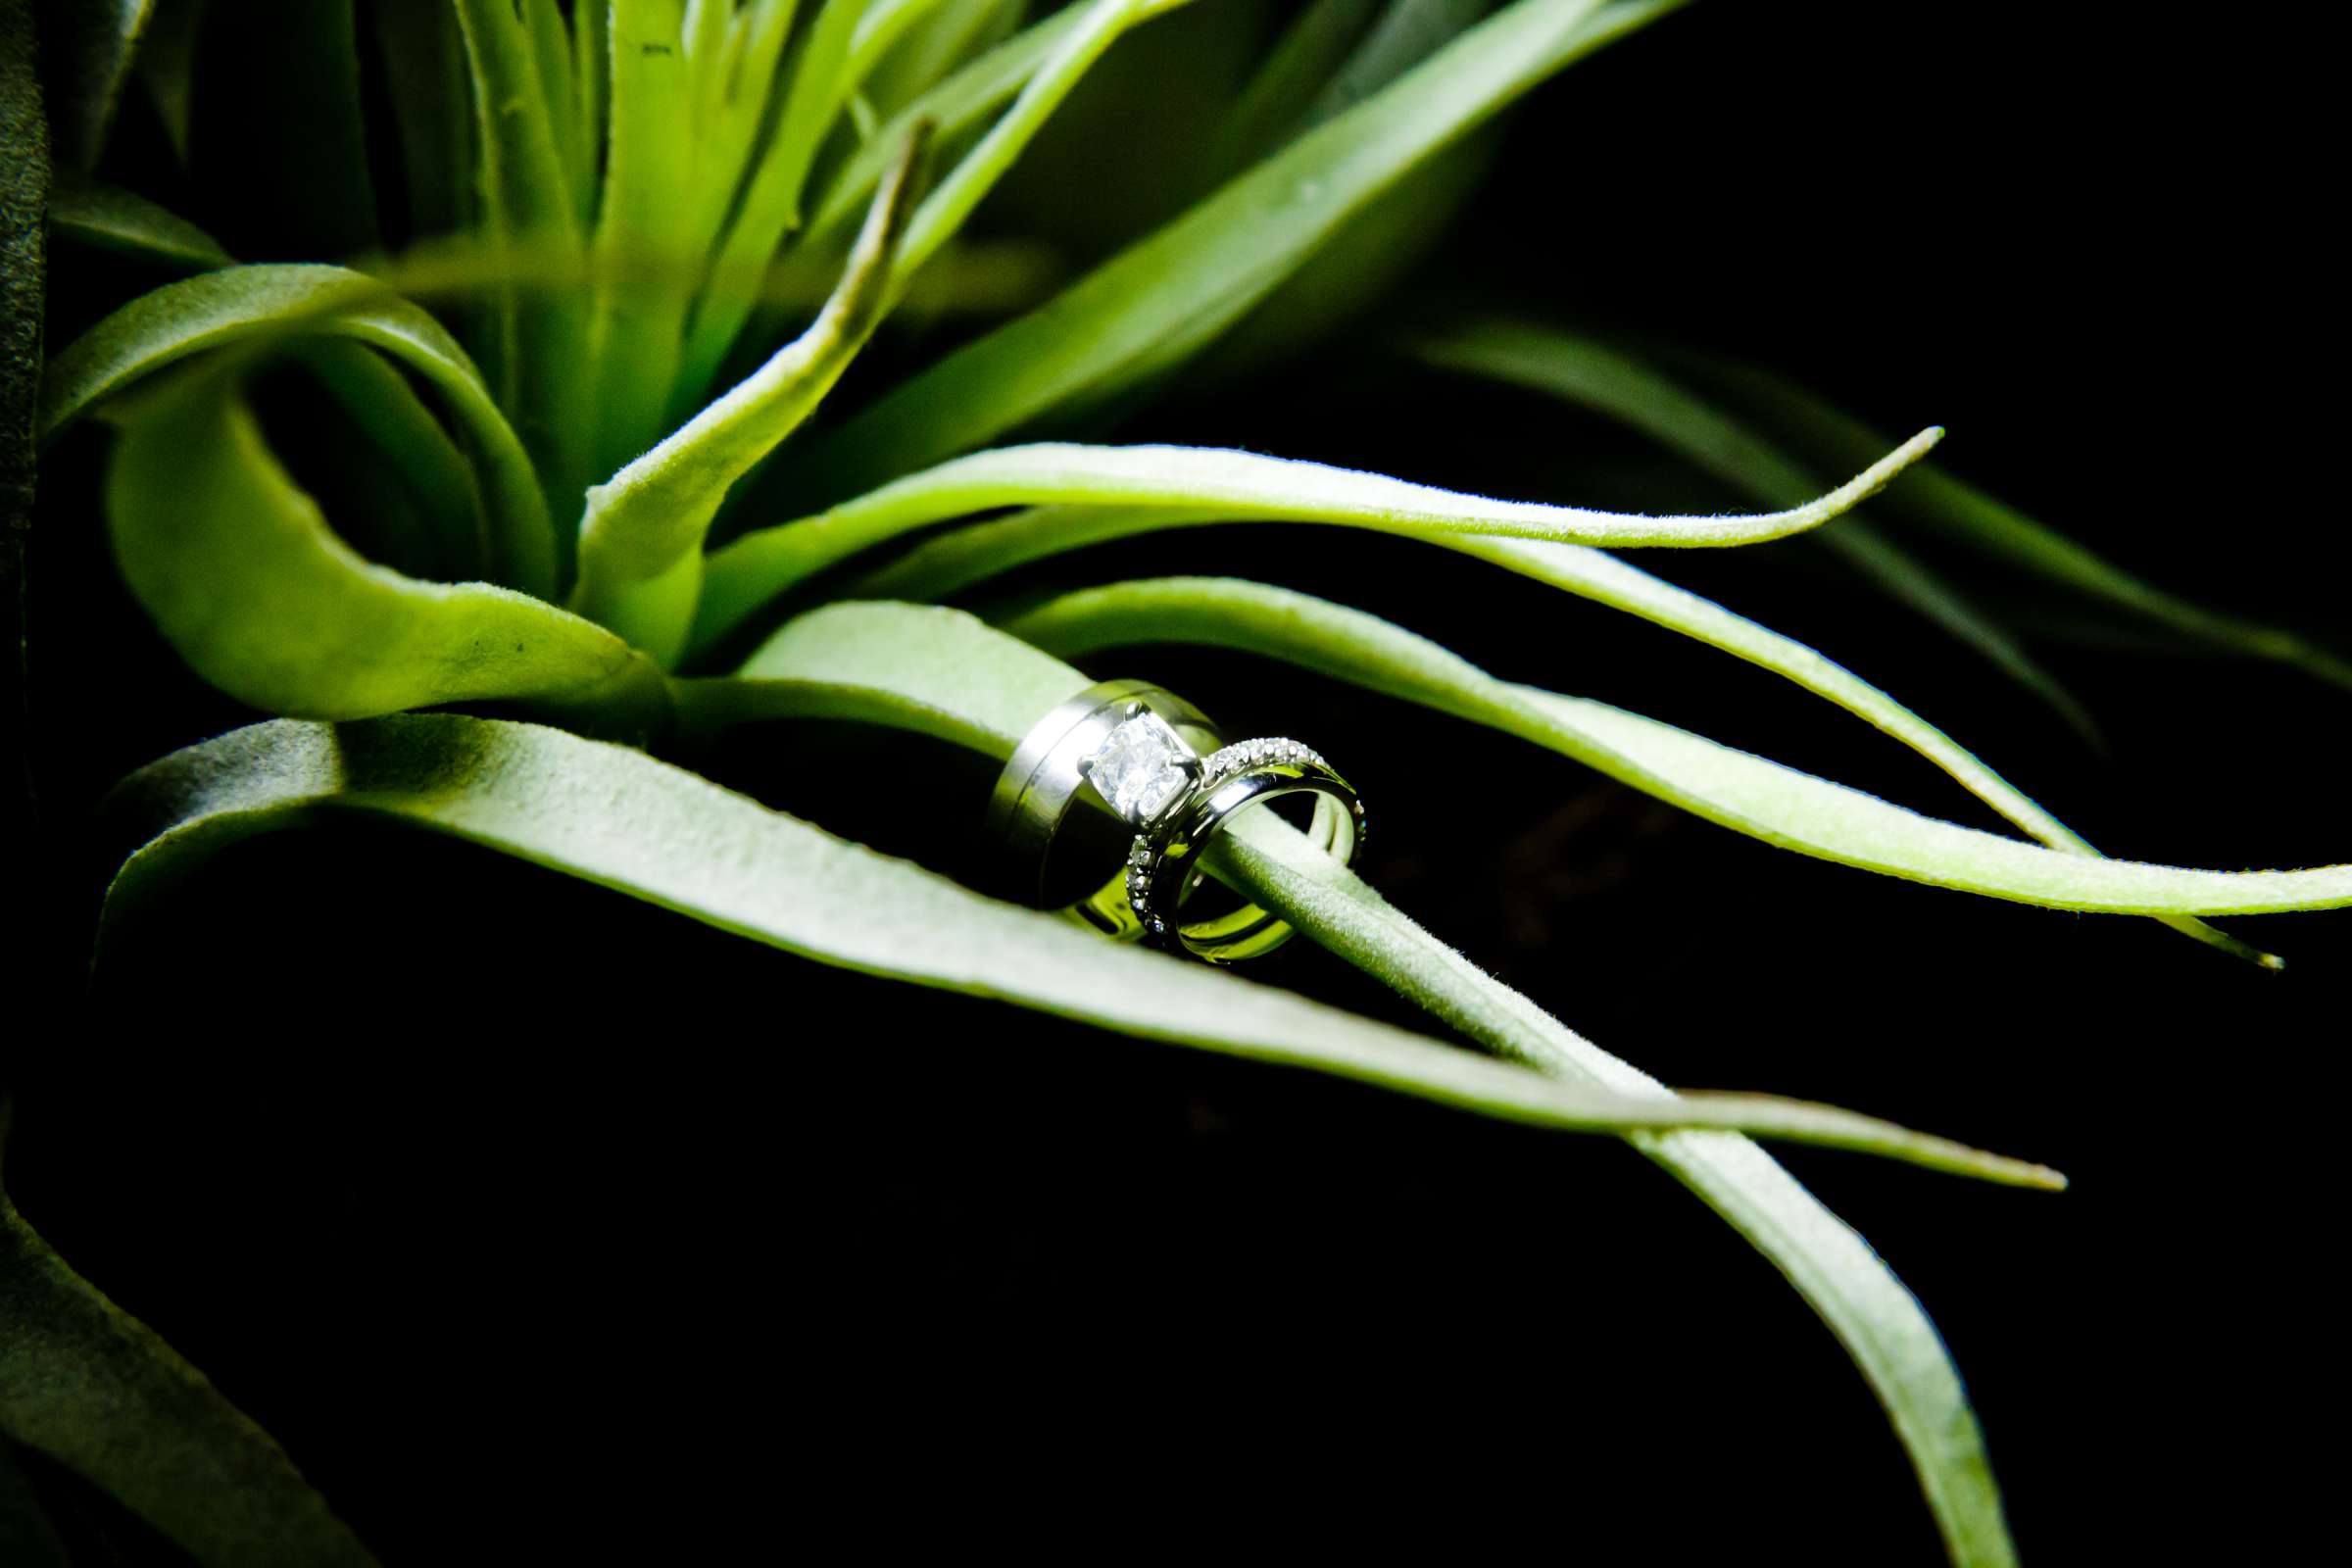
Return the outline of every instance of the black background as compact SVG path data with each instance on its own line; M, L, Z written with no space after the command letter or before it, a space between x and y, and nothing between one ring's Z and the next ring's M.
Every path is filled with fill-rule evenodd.
M181 1348L276 1435L388 1561L518 1560L569 1550L685 1560L752 1533L777 1554L821 1528L886 1545L944 1532L1115 1550L1173 1537L1228 1548L1446 1533L1456 1547L1927 1563L1938 1550L1898 1446L1843 1353L1771 1268L1662 1174L1613 1143L1530 1132L827 971L456 846L340 827L250 846L219 859L170 921L74 992L22 1096L11 1188L69 1259ZM1514 745L1296 674L1168 649L1100 662L1171 680L1239 732L1299 732L1350 769L1384 819L1365 871L1399 904L1571 1023L1670 1082L1824 1098L2064 1167L2077 1186L2050 1198L1806 1150L1783 1155L1921 1295L1969 1378L2023 1551L2034 1561L2265 1559L2328 1522L2344 1365L2331 1288L2349 925L2340 914L2238 922L2291 964L2260 974L2141 921L2066 916L1903 885L1767 850ZM1888 429L1945 423L1949 466L2165 586L2343 642L2336 108L2318 24L2161 25L2139 9L1717 3L1564 74L1519 115L1495 176L1426 277L1432 286L1747 357L1792 373ZM1660 568L1819 647L1911 703L2112 854L2220 867L2352 860L2339 752L2352 698L2291 672L2047 639L2033 645L2102 721L2103 753L1817 555L1794 546ZM1508 674L1622 703L1974 823L1988 820L1953 785L1856 722L1727 658L1433 552L1232 528L1215 537L1236 569L1375 607ZM1137 418L1132 437L1233 441L1528 496L1651 506L1724 503L1637 441L1535 398L1397 370L1367 338L1274 377ZM100 673L53 666L38 738L51 766L52 947L77 946L103 869L76 807L119 766L237 718L139 643ZM906 741L815 728L748 736L704 766L843 832L952 863L949 830L907 824L918 792L986 789L986 770ZM45 543L53 576L108 639L139 636L94 550ZM1402 1019L1378 988L1314 951L1290 952L1263 977ZM1169 569L1148 541L1062 562L1038 582ZM1936 557L1985 601L2036 614L2000 576Z

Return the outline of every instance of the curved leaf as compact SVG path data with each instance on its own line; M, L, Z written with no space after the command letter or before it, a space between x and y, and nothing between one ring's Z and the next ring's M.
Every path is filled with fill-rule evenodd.
M88 330L50 362L41 384L40 435L46 443L99 404L145 376L198 353L294 332L350 336L384 352L418 373L441 394L471 439L484 468L496 542L496 575L532 593L552 594L555 575L555 536L531 463L465 352L429 314L361 273L325 265L266 265L230 268L168 285L134 299Z
M671 436L590 492L582 525L574 608L618 631L666 666L682 652L701 588L703 539L728 490L810 414L843 373L882 318L927 134L919 126L877 195L868 221L830 301L806 332Z
M1925 1308L1864 1240L1752 1141L1721 1132L1631 1133L1626 1141L1684 1184L1778 1268L1833 1333L1869 1384L1904 1447L1952 1563L1967 1568L2005 1568L2017 1561L1983 1434L1957 1369ZM1668 1093L1654 1079L1577 1034L1431 936L1357 880L1330 875L1328 858L1302 853L1295 841L1251 834L1225 852L1223 866L1257 902L1282 913L1299 930L1488 1047L1559 1079L1632 1095Z
M355 342L320 339L297 351L352 417L400 467L415 486L434 525L435 549L419 562L431 574L467 573L492 555L481 528L482 498L468 462L401 374L370 350ZM78 177L53 193L48 218L56 235L183 272L232 267L235 261L202 229L133 192ZM524 487L525 512L536 508L536 487Z
M1802 467L1653 368L1589 337L1505 320L1480 319L1456 324L1407 344L1414 357L1444 369L1495 379L1571 401L1636 428L1683 456L1732 488L1771 505L1785 505L1815 492ZM2046 704L2087 739L2097 743L2097 728L2082 706L2004 629L1898 545L1855 514L1819 538L1891 594L1975 650Z
M268 1436L146 1326L127 1315L73 1271L22 1216L0 1186L0 1434L50 1455L101 1487L211 1568L360 1568L374 1561ZM8 1108L0 1103L0 1153L5 1153Z
M1744 1127L1794 1140L1864 1151L2015 1186L2060 1188L2057 1173L1830 1107L1758 1096L1635 1097L1564 1084L1206 966L1102 940L1057 916L989 900L922 868L834 837L639 752L534 725L449 715L410 715L361 724L263 723L179 752L126 779L115 805L147 840L124 862L108 894L107 921L120 921L172 875L226 844L329 810L389 818L482 844L826 963L1042 1008L1132 1035L1317 1070L1518 1122L1592 1131L1697 1125Z
M1935 445L1942 432L1933 428L1916 435L1840 487L1791 511L1745 516L1652 516L1470 496L1372 473L1230 450L1154 446L1102 447L1049 443L982 452L913 474L817 516L747 534L710 557L708 592L697 619L696 644L708 647L780 593L822 568L918 526L987 509L1049 502L1123 507L1213 507L1222 517L1343 523L1419 537L1465 533L1621 546L1723 547L1766 541L1818 526L1874 493Z
M1921 755L2008 820L2044 845L2091 854L2091 846L1970 752L1907 708L1817 651L1602 551L1543 541L1432 534L1426 540L1694 638L1774 672L1857 715ZM1221 514L1180 509L1045 508L956 530L914 550L858 585L859 593L929 598L950 594L1016 565L1070 549L1157 529L1196 526L1225 520ZM2165 924L2270 969L2283 967L2280 959L2195 921L2165 915Z
M2014 1560L1981 1434L1949 1356L1921 1307L1863 1241L1750 1142L1719 1133L1634 1134L1629 1141L1690 1187L1779 1267L1828 1323L1877 1392L1907 1450L1955 1562L2004 1565ZM1419 927L1363 883L1263 813L1238 817L1215 863L1221 873L1318 941L1488 1048L1557 1078L1631 1095L1664 1095L1655 1081L1573 1032ZM783 628L746 667L762 677L796 677L784 696L796 701L813 685L870 705L866 716L889 722L894 703L934 734L944 713L962 731L992 735L991 754L1006 753L1060 669L1059 691L1073 691L1085 678L955 612L889 605L843 605L815 612ZM709 684L764 689L769 679Z
M639 654L606 630L528 596L483 583L452 585L420 581L364 561L332 534L317 506L278 466L226 376L207 373L161 387L129 412L107 471L106 503L116 557L132 591L181 656L213 684L265 711L353 718L441 703L488 699L529 700L574 711L584 720L643 728L666 710L662 676ZM191 509L204 516L205 526L187 526Z
M233 258L201 228L148 199L119 187L87 179L62 183L53 196L48 213L52 226L61 237L180 270L202 270L233 265Z
M421 504L432 532L431 548L410 568L421 575L452 578L472 576L492 553L483 534L484 514L475 472L462 449L390 363L374 350L350 340L330 338L304 343L294 353L311 369L356 426L396 465Z
M2053 850L1928 817L1874 797L1614 707L1499 680L1441 647L1378 617L1285 589L1230 579L1177 577L1122 583L1061 595L1008 622L1011 634L1068 656L1146 642L1204 643L1263 654L1521 736L1733 829L1780 847L1894 876L2029 904L2085 912L2145 914L2264 913L2352 906L2352 864L2288 871L2218 872L2120 860Z
M964 451L1049 412L1101 398L1188 357L1261 300L1356 213L1416 167L1457 140L1557 70L1671 8L1669 4L1601 6L1600 0L1518 0L1379 93L1313 130L1167 225L1106 263L1043 308L978 340L901 385L818 443L788 473L833 497L868 490L899 473Z

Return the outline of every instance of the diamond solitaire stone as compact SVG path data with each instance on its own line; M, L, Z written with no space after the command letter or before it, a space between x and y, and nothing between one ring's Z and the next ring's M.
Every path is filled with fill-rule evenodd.
M1105 738L1087 762L1087 778L1114 810L1133 823L1147 823L1155 818L1185 793L1193 781L1185 765L1195 756L1179 735L1156 714L1147 710L1123 720Z

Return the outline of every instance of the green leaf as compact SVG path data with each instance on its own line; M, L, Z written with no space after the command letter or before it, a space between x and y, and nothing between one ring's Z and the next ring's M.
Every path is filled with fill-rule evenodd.
M2038 699L2092 747L2104 748L2105 742L2093 715L2059 680L2029 654L2012 633L1908 551L1867 521L1857 520L1853 526L1822 537L1821 542L1892 597L1972 649Z
M594 214L595 187L588 173L587 148L576 103L572 43L569 27L556 0L521 0L520 10L539 94L545 106L549 133L571 204L576 230L585 233Z
M1230 579L1179 577L1122 583L1066 594L1024 612L1005 625L1012 635L1072 658L1115 646L1164 642L1208 644L1261 654L1520 736L1732 829L1786 849L1898 877L2013 901L2084 912L2145 914L2258 913L2326 908L2352 904L2352 865L2267 872L2208 871L2103 858L2085 852L2054 850L1928 817L1868 795L1608 705L1501 681L1437 645L1379 618L1286 589Z
M212 237L192 222L130 191L92 180L62 181L52 196L48 215L54 232L61 238L181 271L202 270L233 265L233 258Z
M898 41L938 8L943 0L876 0L859 19L842 74L860 92L875 69Z
M106 918L112 928L196 860L236 840L330 811L404 822L500 850L825 963L1029 1005L1136 1036L1329 1073L1510 1120L1587 1132L1696 1125L1742 1127L2017 1186L2059 1188L2058 1174L1830 1107L1758 1096L1630 1097L1564 1084L1191 961L1102 941L1069 920L987 899L915 865L849 843L636 751L539 726L452 715L415 715L338 726L284 721L255 725L175 754L125 780L117 808L147 841L124 863L109 892Z
M696 167L703 152L693 131L690 64L683 54L684 0L616 0L611 12L610 133L604 185L593 241L593 298L588 328L595 388L588 413L595 422L595 440L587 455L589 476L603 475L648 447L662 432L676 369L680 324L690 296L693 246L683 240L684 217L700 203Z
M454 0L472 81L484 198L494 231L528 248L578 242L580 229L547 89L540 76L540 61L530 30L512 0Z
M2291 631L2198 606L2127 571L2017 510L1938 468L1923 468L1888 512L2011 568L2160 625L2220 653L2279 662L2339 687L2352 689L2352 660ZM1778 427L1788 439L1830 462L1871 438L1870 427L1788 380L1750 368L1693 360L1690 367L1750 406L1753 416Z
M1320 95L1365 36L1381 8L1378 0L1312 0L1289 24L1221 123L1208 167L1222 178L1239 172L1298 129Z
M729 24L727 7L702 3L683 11L664 0L616 13L612 154L597 244L599 408L605 424L596 453L598 472L607 472L641 453L699 407L709 386L682 374L691 310L735 205L754 147L762 128L797 7L793 0L758 0Z
M1932 428L1911 438L1841 487L1790 511L1748 516L1653 516L1473 497L1368 472L1228 450L1155 446L1102 447L1049 443L981 452L909 476L817 515L747 534L711 556L693 645L706 649L784 591L823 568L922 525L993 508L1050 501L1108 507L1214 508L1219 517L1343 523L1414 537L1482 534L1614 546L1733 546L1776 539L1816 526L1871 495L1936 444L1942 432Z
M1044 307L971 344L899 386L818 444L781 478L836 496L867 490L899 473L963 451L1047 413L1095 402L1190 356L1266 296L1348 220L1385 190L1553 73L1667 8L1661 5L1600 7L1599 0L1519 0L1381 92L1312 131L1166 226L1113 259Z
M879 60L865 86L865 96L880 110L893 115L975 58L989 50L1019 26L1026 9L1023 0L945 0Z
M1831 1330L1869 1383L1905 1449L1953 1564L1996 1568L2016 1561L1982 1431L1957 1369L1924 1307L1862 1238L1751 1141L1721 1133L1630 1134L1627 1141L1688 1187L1781 1271ZM1353 879L1335 878L1292 846L1280 860L1254 836L1229 853L1224 864L1258 903L1278 910L1299 930L1490 1048L1566 1081L1627 1094L1665 1093L1655 1080L1577 1034L1448 949Z
M621 632L665 666L683 650L701 585L703 540L727 491L814 410L869 337L886 308L897 251L911 210L925 138L919 130L904 147L899 165L877 193L867 224L832 297L808 331L684 427L590 492L580 541L580 577L573 596L574 609Z
M1054 23L1032 30L1044 43L1034 54L1016 51L1023 74L1001 70L987 81L1014 98L1012 106L938 186L911 220L891 286L893 302L906 291L913 275L956 231L1089 69L1124 30L1186 0L1095 0L1072 7ZM689 337L681 394L696 395L708 384L749 317L776 245L798 217L781 206L791 166L770 150L722 253ZM903 137L934 132L927 100L865 138L869 160L855 165L847 195L861 201ZM829 205L802 247L822 254L855 209ZM995 105L982 94L967 96L949 106L956 112L956 129Z
M521 593L485 584L449 585L416 580L362 559L332 533L318 507L278 466L226 374L218 371L176 377L128 410L107 472L106 503L115 555L128 585L173 647L203 676L233 697L268 711L327 717L359 717L443 703L491 699L528 701L620 730L643 730L667 712L662 676L632 649L600 627ZM186 526L190 513L207 518L204 527Z
M498 288L494 361L500 399L532 460L551 514L568 519L593 473L589 453L597 386L591 370L589 306L574 289L534 287L523 280L535 266L575 266L584 253L576 210L527 29L510 0L455 0L470 74L484 214L490 242L510 263ZM557 579L568 572L571 533L556 533Z
M846 104L854 85L842 76L858 19L872 0L826 0L813 25L804 32L792 56L775 130L757 158L719 243L683 345L672 412L699 401L717 374L761 293L761 282L787 234L799 226L805 184L825 133ZM893 139L880 150L887 162L915 123L892 126Z
M941 144L952 144L985 118L1013 99L1087 14L1083 7L1069 5L1001 44L925 92L879 127L832 179L810 226L809 246L820 249L826 238L843 230L863 211L904 136L919 122L934 124ZM1134 21L1148 20L1189 4L1193 0L1147 0Z
M1491 125L1422 165L1356 215L1314 255L1202 355L1187 373L1187 390L1193 394L1300 357L1412 273L1450 232L1456 216L1485 180L1499 141ZM1369 32L1297 112L1293 128L1311 128L1371 95L1465 30L1493 9L1491 0L1390 0Z
M145 1325L125 1314L79 1276L38 1236L0 1187L0 1434L55 1458L108 1492L209 1568L357 1568L374 1561L271 1440ZM0 1102L0 1153L5 1152L9 1111Z
M713 245L741 190L748 166L767 121L771 98L782 87L780 66L798 9L797 0L755 0L740 13L723 49L690 44L691 61L702 75L695 92L708 171L701 176L700 208L687 230L698 253ZM725 7L709 0L699 11L690 14L708 33L725 18Z
M1442 329L1407 345L1416 358L1445 369L1493 378L1568 400L1626 423L1672 449L1735 490L1775 506L1815 493L1802 467L1658 371L1590 337L1506 320L1479 319ZM2041 700L2094 744L2098 730L2082 705L2004 629L1915 558L1858 516L1848 516L1819 539L1894 596L1965 643Z
M494 554L494 539L487 526L487 509L467 459L406 380L374 349L337 338L314 338L295 350L374 444L404 471L433 526L433 544L408 565L431 576L473 576ZM201 230L122 189L100 188L95 204L52 202L52 229L74 233L80 223L108 223L116 232L116 247L163 265L233 266ZM538 488L524 471L516 492L530 526L543 526Z
M1628 1140L1690 1187L1785 1273L1838 1337L1878 1394L1908 1452L1955 1562L2004 1565L2015 1560L1979 1429L1950 1357L1919 1304L1858 1237L1751 1143L1721 1134L1640 1134ZM1572 1031L1435 938L1265 812L1237 818L1213 868L1314 939L1481 1044L1558 1079L1628 1096L1665 1095L1655 1081ZM1086 679L952 612L892 605L841 605L789 623L745 668L761 677L788 677L788 702L813 687L868 702L870 718L891 723L893 703L930 734L994 736L985 749L1004 756L1052 691L1072 692ZM712 685L766 687L767 678Z
M1995 811L2044 845L2092 854L2090 845L1954 740L1889 696L1816 651L1599 550L1548 541L1431 534L1426 541L1608 606L1697 640L1778 674L1859 716L1930 760ZM930 598L952 594L1003 571L1060 552L1134 534L1225 521L1226 514L1175 508L1044 508L959 529L922 545L857 585L859 594ZM2280 960L2198 922L2167 916L2165 924L2268 968L2283 967Z
M764 159L782 198L783 232L800 226L804 185L826 133L831 129L858 84L849 69L852 47L858 27L878 0L824 0L814 23L795 56L791 80L773 141Z
M575 139L588 188L580 208L584 228L600 220L601 192L606 178L609 154L612 78L611 32L612 11L607 3L575 6L572 40L574 79L572 98L577 122Z
M1150 0L1094 0L1071 31L1050 52L1005 113L926 200L910 220L903 253L896 266L895 289L903 294L908 278L956 233L1087 73L1127 29L1146 15Z
M362 343L324 337L302 344L296 356L316 374L354 424L398 467L415 492L431 526L431 544L414 560L388 563L429 576L454 577L468 575L474 565L488 558L490 542L483 536L484 511L474 472L465 454L390 362Z
M1368 313L1417 270L1452 232L1456 218L1484 186L1504 144L1501 125L1489 125L1420 166L1350 220L1324 247L1179 372L1170 396L1189 403L1213 398L1221 387L1247 384L1253 377L1298 362L1321 346L1337 340L1345 352L1347 326Z
M1391 0L1371 29L1316 96L1303 117L1306 127L1321 123L1367 98L1472 26L1493 9L1493 0Z
M417 372L442 396L471 440L484 473L484 489L494 528L494 572L504 581L543 596L554 592L555 538L531 463L464 351L427 312L391 294L367 275L324 266L268 265L226 269L165 286L133 300L87 331L50 363L41 384L40 439L51 442L76 419L143 377L198 353L296 333L341 335L368 344Z

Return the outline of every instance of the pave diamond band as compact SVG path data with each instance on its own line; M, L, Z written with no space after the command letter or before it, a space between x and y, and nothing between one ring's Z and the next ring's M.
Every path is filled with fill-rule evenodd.
M1367 831L1362 804L1350 786L1315 751L1288 739L1265 739L1223 748L1202 760L1202 776L1190 797L1136 838L1125 876L1129 905L1146 931L1206 960L1225 964L1270 952L1292 936L1288 923L1252 905L1212 920L1178 923L1178 911L1203 874L1200 858L1232 818L1247 809L1285 796L1313 795L1313 816L1305 832L1310 843L1344 864L1350 863Z
M1236 812L1266 800L1304 792L1316 796L1308 839L1346 863L1362 836L1362 808L1346 782L1310 748L1284 738L1226 744L1201 712L1165 689L1133 680L1102 682L1057 707L1028 732L1000 776L990 804L989 828L1010 890L1037 906L1050 906L1048 861L1073 806L1082 801L1106 808L1136 831L1125 864L1090 896L1062 907L1063 914L1117 940L1148 940L1182 949L1212 962L1232 962L1273 951L1292 935L1286 922L1251 904L1212 918L1182 922L1179 913L1203 874L1199 855Z

